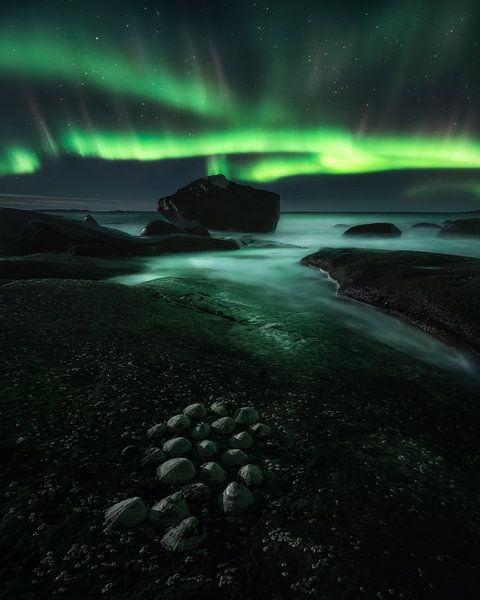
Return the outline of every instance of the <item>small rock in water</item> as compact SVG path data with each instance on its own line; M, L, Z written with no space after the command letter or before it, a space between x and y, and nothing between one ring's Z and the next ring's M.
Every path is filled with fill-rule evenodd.
M259 485L263 482L263 475L261 469L255 465L247 464L239 469L238 473L238 477L243 484L250 487L255 487Z
M147 437L151 439L161 439L165 436L166 432L166 427L164 423L158 423L151 427L147 432Z
M229 411L227 406L225 402L223 401L218 401L213 403L210 407L210 410L215 414L221 417L224 417L229 415Z
M147 510L143 500L139 497L133 497L124 500L113 505L105 511L105 525L109 528L116 527L127 528L131 528L143 522L147 516Z
M229 443L232 448L240 449L244 450L249 448L253 445L254 441L252 437L250 436L248 432L241 432L229 438Z
M225 451L222 455L222 461L225 465L230 467L237 466L242 466L247 464L249 459L247 455L243 451L239 449L233 449Z
M241 425L252 425L258 422L259 418L259 415L255 408L251 407L242 407L235 412L234 416L235 422Z
M192 446L191 442L187 438L183 437L177 437L166 441L163 445L163 450L168 456L173 457L180 457L186 455L191 450Z
M199 440L206 439L210 435L211 429L210 425L205 422L200 422L195 425L191 430L191 435L194 440Z
M219 450L217 444L210 440L206 439L198 442L195 446L195 452L201 462L207 461L217 455Z
M229 434L233 432L236 426L234 420L230 417L226 416L219 419L213 422L211 426L214 432L221 435L225 435Z
M149 511L149 518L151 522L157 525L165 527L175 525L190 515L189 509L182 492L176 492L164 498L155 504Z
M218 463L214 462L209 462L201 465L200 470L201 474L209 483L218 485L223 484L226 480L226 474L224 470Z
M168 460L162 464L157 468L157 477L164 483L171 485L187 483L193 479L196 474L196 470L191 461L185 458L174 458L169 460Z
M247 487L240 483L232 482L224 490L220 498L220 506L225 513L231 515L238 515L244 512L254 501L253 495Z
M195 403L186 407L183 411L185 415L191 419L200 419L206 416L207 412L203 404L199 403Z
M170 418L167 422L167 428L173 433L177 434L181 433L186 430L190 427L191 423L190 419L185 415L181 414L182 415L176 415Z
M175 526L168 530L162 538L161 543L165 549L176 552L183 552L192 550L197 548L203 543L206 538L206 532L205 528L201 527L196 517L188 517Z

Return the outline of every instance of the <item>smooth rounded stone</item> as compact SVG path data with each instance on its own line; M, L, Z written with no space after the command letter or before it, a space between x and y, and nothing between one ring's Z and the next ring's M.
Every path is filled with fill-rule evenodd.
M241 449L243 450L252 447L254 443L253 439L248 432L241 432L234 435L229 439L229 444L232 448Z
M160 448L156 447L151 447L146 450L144 458L142 460L142 465L151 464L160 464L166 460L166 455L164 451Z
M229 415L229 411L227 406L225 402L223 401L218 401L211 404L210 409L213 413L221 417L225 417Z
M108 508L105 513L105 524L108 528L119 527L128 529L136 526L143 522L147 516L147 509L143 501L140 497L131 497L115 504Z
M196 474L196 470L191 461L185 458L173 458L166 461L157 468L157 477L164 483L171 485L187 483L193 479Z
M211 432L211 428L209 424L205 422L199 422L191 429L190 433L192 438L197 441L208 438Z
M252 407L248 406L249 407L242 407L236 411L234 415L234 419L237 424L244 425L251 425L257 423L259 419L259 415L256 409Z
M208 486L204 483L194 483L186 485L181 489L187 502L204 502L209 500L210 496L210 490Z
M263 423L255 423L249 427L250 432L259 437L262 438L268 437L271 433L271 427Z
M203 543L206 538L206 532L205 528L201 527L196 517L188 517L175 526L169 529L161 539L161 544L165 549L176 552L183 552L190 551L197 548Z
M201 465L200 470L201 474L209 483L214 484L223 484L226 480L226 474L223 468L218 463L214 462L209 462Z
M210 440L206 439L198 442L195 446L195 452L198 457L202 462L207 461L217 455L219 451L219 449L216 443Z
M240 483L236 482L232 482L224 490L220 497L220 507L226 514L233 515L238 515L244 512L254 501L253 495L247 487Z
M234 432L236 426L235 423L231 417L225 416L227 417L222 417L211 424L211 426L214 432L221 435L227 435Z
M176 415L170 418L167 422L167 428L173 433L181 433L190 428L191 423L190 418L183 414L182 414L180 415Z
M166 441L163 445L163 450L168 456L173 457L180 457L186 455L191 450L192 446L191 442L187 438L183 437L177 437Z
M121 452L122 457L131 458L138 454L138 449L136 446L130 445L125 447L124 447Z
M167 429L165 424L163 423L158 423L149 428L147 432L147 437L151 439L161 439L165 436Z
M232 449L225 451L222 455L222 461L225 465L230 467L237 466L242 466L247 464L249 459L247 455L243 451L239 449Z
M203 418L207 415L207 411L203 404L199 403L195 403L186 407L183 412L188 418L193 419L199 419Z
M255 487L259 485L263 482L263 475L261 469L255 465L251 464L247 464L239 469L238 473L238 477L243 484L249 487Z
M182 492L176 492L164 498L151 507L149 514L149 518L151 522L157 525L165 527L175 525L185 518L189 516L190 512Z

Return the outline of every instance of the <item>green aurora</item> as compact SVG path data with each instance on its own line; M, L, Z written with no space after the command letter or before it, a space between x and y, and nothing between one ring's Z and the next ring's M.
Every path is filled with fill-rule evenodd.
M23 125L0 139L0 176L28 174L67 156L114 161L157 161L192 158L204 158L207 174L220 172L246 182L268 182L299 175L375 173L393 170L428 169L480 169L480 143L473 129L451 126L451 119L428 124L412 118L400 127L392 115L403 114L399 102L413 63L426 72L423 78L417 78L418 95L427 95L423 87L454 67L470 36L472 25L459 14L453 29L451 11L441 9L433 15L424 7L405 32L402 3L393 2L371 15L367 10L359 15L366 20L362 38L339 23L334 35L326 37L328 21L301 25L317 28L309 32L298 29L305 42L301 49L283 33L286 26L285 9L292 18L290 7L268 8L262 13L274 19L270 32L260 25L245 33L246 43L254 46L259 65L254 87L235 78L237 45L234 52L221 52L203 36L200 40L184 35L181 52L173 52L170 37L178 34L166 17L153 42L152 35L145 33L145 24L131 37L103 32L98 33L92 16L74 25L74 19L55 27L52 20L6 26L0 32L0 77L25 87L29 101L36 96L35 88L70 92L78 103L53 114L44 101L41 110L36 108ZM362 91L358 86L370 73L384 83L381 99L386 110L372 117L368 99L380 94L376 84ZM348 72L351 81L357 81L357 90L343 82L341 72ZM101 98L102 114L92 107ZM425 52L414 53L420 39ZM377 127L361 125L376 120ZM128 106L117 119L120 106Z

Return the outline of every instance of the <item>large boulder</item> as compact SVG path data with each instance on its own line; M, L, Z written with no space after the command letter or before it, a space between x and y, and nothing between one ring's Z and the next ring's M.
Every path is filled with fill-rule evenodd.
M248 232L269 232L275 230L280 215L280 198L278 194L235 183L226 179L222 174L198 179L178 190L175 194L162 198L158 202L158 211L168 219L197 220L209 229Z
M480 218L474 218L472 219L462 219L446 221L440 231L438 235L452 236L475 237L480 237Z
M369 224L362 224L351 227L345 231L343 235L360 236L383 236L396 237L401 235L401 231L392 223L371 223Z

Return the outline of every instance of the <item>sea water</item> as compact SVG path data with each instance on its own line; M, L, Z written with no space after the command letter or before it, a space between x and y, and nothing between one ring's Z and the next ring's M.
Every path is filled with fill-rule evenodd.
M262 342L271 349L273 344L278 352L304 363L309 361L325 365L326 371L334 366L336 370L365 369L375 372L373 365L382 363L385 368L398 369L402 363L411 365L411 361L455 373L457 377L475 380L480 376L479 364L471 356L436 339L410 324L364 304L338 297L336 285L325 274L300 264L301 258L323 247L349 247L423 251L480 257L480 242L473 239L452 239L438 236L438 229L412 228L413 223L424 222L442 224L446 219L453 218L451 214L307 213L282 213L276 232L265 234L252 234L250 243L238 250L165 255L143 259L144 268L141 273L116 279L124 284L137 285L164 278L177 278L215 282L223 303L242 311L242 315L257 328L260 349ZM155 218L156 213L94 213L100 224L136 235L147 222ZM402 236L395 238L345 238L342 233L350 226L369 222L392 222L402 230ZM241 234L231 233L231 237L242 238Z

